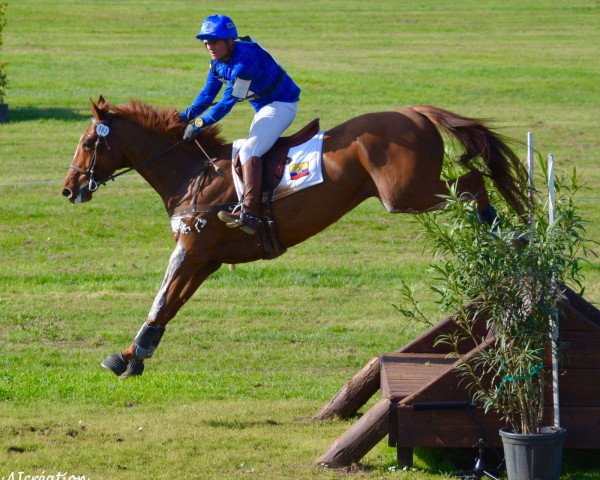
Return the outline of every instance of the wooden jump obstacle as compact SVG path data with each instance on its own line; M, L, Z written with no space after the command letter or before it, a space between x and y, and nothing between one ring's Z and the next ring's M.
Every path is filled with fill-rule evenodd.
M504 426L496 415L474 406L455 369L457 359L447 358L448 345L433 345L440 334L455 331L456 325L451 315L396 352L371 359L313 418L319 421L333 417L350 418L380 389L382 398L330 446L314 463L334 468L345 467L357 462L388 434L388 445L396 447L398 464L402 466L411 466L413 461L413 448L443 447L452 448L472 447L481 437L498 447L502 444L497 430ZM559 302L561 310L559 339L567 345L562 360L560 382L560 403L561 425L568 431L565 443L567 449L600 449L600 310L568 288L565 295ZM479 337L485 339L482 344L476 345L465 342L459 346L462 354L473 355L481 348L486 348L493 339L488 337L483 322L475 326ZM549 381L543 423L552 424L553 415L551 383Z

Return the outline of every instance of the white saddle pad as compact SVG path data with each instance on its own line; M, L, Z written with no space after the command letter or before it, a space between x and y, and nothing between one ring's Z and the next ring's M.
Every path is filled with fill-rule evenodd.
M287 156L292 160L285 164L282 180L275 190L273 200L279 199L291 194L309 187L323 182L322 167L322 148L324 131L319 131L313 138L298 146L290 149ZM233 178L238 198L241 201L244 186L242 181L238 176L235 170L234 162L232 162ZM240 139L233 142L232 156L233 161L245 139Z

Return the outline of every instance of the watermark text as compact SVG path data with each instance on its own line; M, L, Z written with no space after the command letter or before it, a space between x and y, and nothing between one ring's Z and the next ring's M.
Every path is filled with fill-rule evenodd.
M29 474L23 471L14 472L14 471L7 476L2 476L0 480L91 480L84 475L74 475L67 472L46 473L44 470L41 474Z

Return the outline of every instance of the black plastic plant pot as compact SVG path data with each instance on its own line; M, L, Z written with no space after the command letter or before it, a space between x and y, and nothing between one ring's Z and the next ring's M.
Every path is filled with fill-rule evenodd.
M499 433L502 438L507 472L509 480L558 480L561 472L563 446L566 430L561 428L549 427L543 427L540 434L526 434L514 433L511 428L502 428Z

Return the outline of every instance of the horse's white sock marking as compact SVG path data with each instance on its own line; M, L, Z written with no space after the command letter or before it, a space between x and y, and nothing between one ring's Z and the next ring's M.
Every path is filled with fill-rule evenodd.
M182 245L178 242L170 258L163 282L159 291L156 296L150 311L148 318L152 321L156 320L157 316L161 309L163 309L165 304L168 291L176 274L177 270L181 267L185 259L185 251Z

